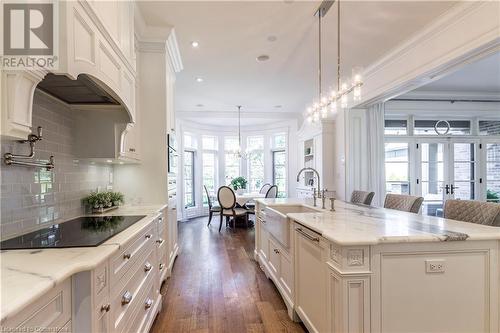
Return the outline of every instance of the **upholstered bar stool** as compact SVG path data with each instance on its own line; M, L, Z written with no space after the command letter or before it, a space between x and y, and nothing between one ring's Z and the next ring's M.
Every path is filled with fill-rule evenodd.
M375 194L374 192L362 191L356 190L352 192L352 193L350 202L356 204L371 205L371 203Z
M492 226L500 226L500 204L496 203L491 203L469 200L459 200L453 199L445 201L444 213L444 217L449 219Z
M395 194L387 194L385 198L384 207L385 208L414 213L418 214L419 211L424 199L423 197Z

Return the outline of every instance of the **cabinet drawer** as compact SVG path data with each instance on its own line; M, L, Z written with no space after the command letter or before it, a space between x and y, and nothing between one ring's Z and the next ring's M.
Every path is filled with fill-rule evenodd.
M260 223L260 245L259 254L264 260L268 260L269 258L269 235L267 231L264 226L265 226L265 224L262 220L258 220L258 223Z
M135 314L130 326L125 332L147 332L148 327L154 318L155 314L155 309L157 308L157 304L161 299L156 291L154 284L149 284L146 289L146 293L142 295L141 301L139 304L137 309L135 309L136 314Z
M138 259L140 253L149 246L154 243L155 237L155 224L152 222L145 230L129 241L117 255L112 258L110 262L111 268L111 285L115 285L120 279L134 264Z
M112 330L115 332L119 332L123 331L128 321L134 312L133 310L137 303L140 302L140 296L143 292L145 287L154 280L156 266L155 268L154 266L156 254L153 247L140 263L135 271L123 278L128 279L121 288L116 288L116 292L111 295L111 301L110 305L111 309L111 314Z
M19 314L8 320L0 327L1 331L6 331L29 332L39 330L42 328L47 331L51 331L56 332L63 328L67 322L71 319L71 279L68 279L61 284L55 287L29 306L22 310Z

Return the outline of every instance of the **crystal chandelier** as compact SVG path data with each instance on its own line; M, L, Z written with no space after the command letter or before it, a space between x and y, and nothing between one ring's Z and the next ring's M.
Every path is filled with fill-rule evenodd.
M337 32L337 85L336 89L332 90L329 96L322 95L322 80L321 76L322 72L321 51L322 42L321 33L321 20L326 14L333 3L328 0L324 0L314 15L318 15L318 31L319 35L318 50L318 57L319 63L318 70L319 92L319 96L318 100L314 102L312 106L308 107L306 111L306 118L308 122L318 122L322 118L328 117L328 109L335 113L340 103L341 108L347 107L350 93L353 93L353 100L357 101L361 99L361 87L363 83L361 75L361 71L359 67L354 67L352 78L349 82L341 82L341 37L340 0L337 0L338 13Z

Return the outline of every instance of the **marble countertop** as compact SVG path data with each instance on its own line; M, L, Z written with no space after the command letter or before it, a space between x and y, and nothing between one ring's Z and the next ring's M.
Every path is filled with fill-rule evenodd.
M49 249L19 250L5 250L0 252L0 288L1 292L0 315L1 322L17 313L23 308L58 284L62 282L72 275L79 272L93 269L104 261L121 248L127 241L145 228L151 221L159 215L159 211L164 209L167 205L144 205L142 206L124 206L101 215L146 215L145 217L123 231L96 247Z
M373 245L387 243L428 242L447 241L461 239L465 235L467 240L500 240L500 228L452 220L397 211L389 209L359 206L337 200L335 204L335 212L312 206L312 199L279 199L258 199L257 201L272 207L300 205L318 210L318 212L300 213L287 213L288 217L310 229L320 234L325 238L340 245ZM317 201L321 206L321 200Z

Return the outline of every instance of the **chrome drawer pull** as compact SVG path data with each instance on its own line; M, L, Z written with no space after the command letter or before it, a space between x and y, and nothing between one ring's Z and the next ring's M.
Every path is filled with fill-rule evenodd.
M161 244L165 241L161 238L156 241L158 244Z
M109 304L102 305L101 308L101 312L109 312L110 310L110 304L108 303Z
M319 237L314 237L310 235L305 232L300 228L297 228L296 231L297 231L304 236L310 240L315 242L319 242L320 241Z
M123 293L121 304L122 302L122 305L129 304L131 301L133 296L128 290L127 293L126 291L124 295Z
M129 253L125 254L123 256L124 259L130 259L131 258L131 254Z
M152 236L152 234L146 234L145 237L146 239L150 239Z
M160 263L159 268L159 270L163 270L164 266L164 264L162 263Z
M148 262L144 265L144 271L147 272L151 270L152 269L152 265Z
M163 217L159 217L158 220L159 222L163 222Z
M151 308L153 304L153 300L148 298L145 303L145 309L147 309Z

